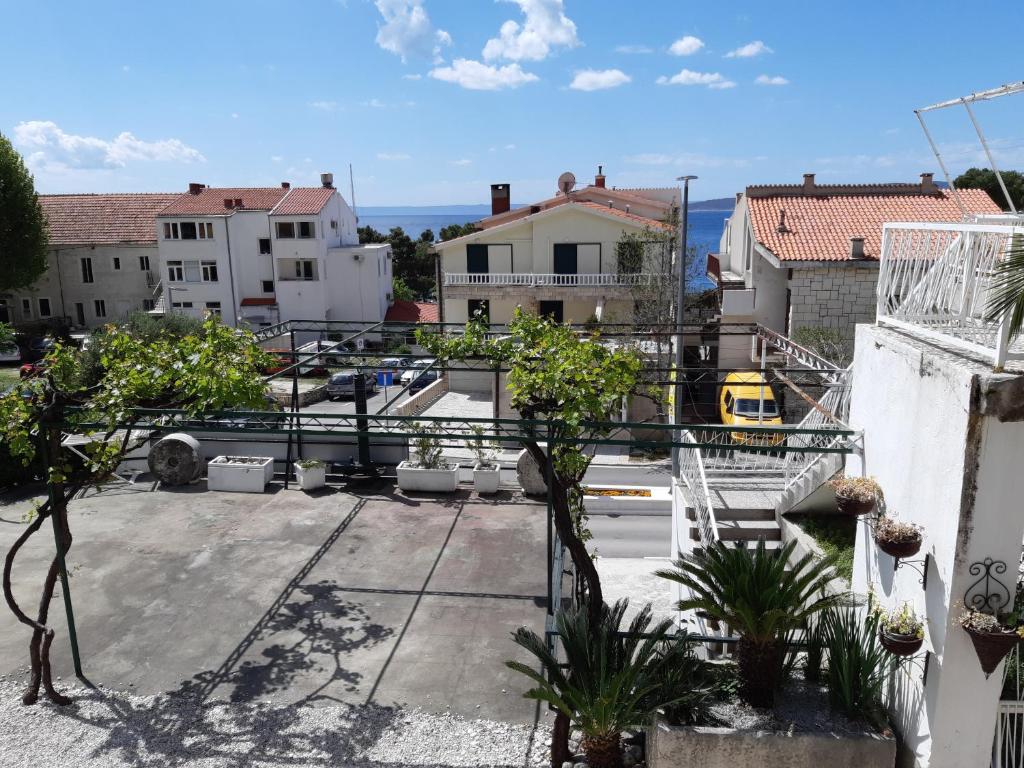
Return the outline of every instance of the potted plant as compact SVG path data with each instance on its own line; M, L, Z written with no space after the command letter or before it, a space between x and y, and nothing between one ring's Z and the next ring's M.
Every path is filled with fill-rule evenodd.
M882 497L882 492L880 487L874 479L869 477L848 477L840 475L830 480L829 484L835 493L839 513L855 516L867 515L874 510L878 499Z
M917 554L921 548L922 540L922 531L920 527L910 523L903 522L887 517L881 517L875 526L873 537L876 544L883 552L895 558L908 558Z
M237 456L217 456L208 463L207 472L207 486L209 490L235 492L262 493L267 483L273 479L273 457Z
M969 635L973 644L981 666L987 678L1005 657L1024 636L1024 627L1017 626L1016 617L1013 613L1002 618L993 614L969 608L962 612L958 620L961 626Z
M904 657L914 655L921 648L924 638L924 627L922 622L915 614L909 603L904 603L902 608L889 611L878 609L879 623L879 639L883 648L891 654Z
M473 453L476 459L473 470L474 488L478 494L492 494L498 491L500 483L500 467L496 460L497 451L494 445L485 441L484 437L485 429L480 425L474 425L470 427L472 435L466 442L467 446Z
M402 461L397 468L397 477L399 488L405 491L434 492L455 492L458 482L458 466L445 461L442 452L442 447L439 439L431 436L417 435L410 440L416 460ZM412 421L407 429L415 434L423 432L426 427Z
M302 459L294 463L296 478L300 488L305 491L315 490L326 486L326 464L322 461L315 459Z

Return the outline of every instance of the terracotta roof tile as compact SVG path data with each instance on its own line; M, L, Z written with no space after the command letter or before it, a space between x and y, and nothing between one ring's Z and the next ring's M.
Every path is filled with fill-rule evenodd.
M949 190L941 190L934 194L847 194L831 196L810 196L784 195L746 198L755 238L781 261L849 261L850 237L864 237L865 258L876 260L880 257L883 224L889 222L960 222L963 216ZM964 204L971 213L999 214L1000 209L983 190L958 190ZM785 213L786 232L777 231L782 209Z
M637 225L665 230L671 230L670 226L661 221L604 205L588 201L581 201L573 204L595 210L621 218L631 222Z
M186 193L178 195L169 205L160 212L160 216L219 215L230 215L234 209L225 206L225 200L241 200L241 209L271 211L290 190L281 187L259 188L215 188L205 187L197 194Z
M272 211L270 215L309 215L318 214L331 198L336 190L332 188L319 187L311 188L293 188L288 193Z
M402 300L396 300L387 310L385 320L393 322L406 322L429 323L439 321L439 311L437 303L417 302Z
M49 226L50 245L65 246L91 244L156 243L156 215L178 196L172 193L142 193L120 194L74 194L40 195L39 200Z

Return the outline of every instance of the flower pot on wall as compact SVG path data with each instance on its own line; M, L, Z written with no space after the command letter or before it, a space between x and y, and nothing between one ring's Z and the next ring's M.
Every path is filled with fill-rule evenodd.
M304 468L301 464L297 463L294 466L296 475L296 479L301 489L305 491L309 491L323 488L326 484L326 465L321 464Z
M1015 631L985 632L968 627L963 627L970 637L982 668L985 673L986 677L990 676L1000 663L1021 640Z
M878 538L876 534L875 541L878 547L884 552L894 558L903 559L912 557L920 551L922 539L919 534L916 540L906 541L891 541Z
M923 637L919 637L915 635L904 635L887 632L883 630L879 636L880 643L885 650L890 653L897 656L904 657L912 656L919 651L923 644Z
M436 493L445 492L455 492L458 482L458 466L454 465L438 468L422 468L411 462L403 461L397 466L397 478L399 488L404 491L432 492Z
M875 499L867 500L860 500L838 495L837 493L836 499L838 510L841 514L852 516L862 516L870 513L874 510L876 503Z
M486 465L476 464L473 469L473 481L475 491L479 494L493 494L498 491L500 483L500 467L496 464Z

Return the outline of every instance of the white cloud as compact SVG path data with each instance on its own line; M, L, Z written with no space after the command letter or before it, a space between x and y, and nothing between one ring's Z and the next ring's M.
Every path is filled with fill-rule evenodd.
M240 117L239 113L235 112L232 112L231 114L231 118L233 119L237 119Z
M512 20L503 23L499 32L499 37L488 40L483 50L483 58L487 61L502 59L514 61L537 61L545 59L554 47L577 47L580 43L577 37L576 25L564 13L563 0L506 0L518 4L526 20L521 24Z
M15 143L27 151L26 160L31 167L42 169L108 169L121 168L134 161L181 162L205 162L205 157L197 150L188 146L178 139L165 139L149 142L139 139L129 132L123 132L110 140L66 133L52 121L28 121L17 124L14 129Z
M462 158L451 162L452 164L458 166L468 166L472 164L472 160L466 158Z
M515 144L509 144L505 145L504 148L505 150L510 151L514 150L517 148Z
M616 53L625 54L650 54L654 52L653 48L645 45L640 45L626 44L616 46L614 50Z
M404 80L417 81L422 79L422 74L405 74L401 76Z
M403 161L411 159L411 155L404 153L393 153L381 152L376 155L377 159L384 161Z
M365 104L372 108L383 108L386 106L384 102L376 98L372 98Z
M672 154L666 153L645 153L624 157L624 161L629 164L645 166L676 166L682 168L716 168L729 167L740 168L749 167L750 159L746 158L728 157L689 152Z
M756 56L767 53L775 52L762 41L756 40L752 42L735 49L726 54L726 58L747 58Z
M376 43L380 48L400 56L403 62L410 58L426 58L439 62L442 47L451 45L452 40L448 32L434 27L423 5L421 0L375 0L375 4L385 23L377 29Z
M275 155L270 158L273 163L279 163L283 162L283 158L284 157Z
M310 102L309 106L318 110L328 112L335 111L339 108L338 102L326 100L319 100L317 101Z
M698 72L683 68L679 73L670 77L664 76L659 77L656 82L660 85L704 85L712 89L726 89L735 87L736 83L725 78L719 73L706 73Z
M127 73L131 71L131 66L126 64L122 66L122 71Z
M536 75L524 71L518 63L498 67L487 65L475 60L455 59L450 66L434 68L429 74L432 78L453 83L470 90L499 90L505 88L514 88L539 79Z
M586 91L593 91L613 88L631 82L631 77L618 69L595 70L594 69L576 71L574 78L569 87L575 90Z
M755 83L760 85L777 86L781 86L788 85L790 81L784 77L780 76L770 76L763 74L755 78Z
M672 43L669 49L669 53L678 56L688 56L694 54L704 47L704 42L695 36L687 35Z

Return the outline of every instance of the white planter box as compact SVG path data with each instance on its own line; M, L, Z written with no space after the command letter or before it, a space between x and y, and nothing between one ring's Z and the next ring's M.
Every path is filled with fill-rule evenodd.
M266 484L273 478L273 457L252 457L218 456L209 462L207 470L207 485L209 490L233 492L263 493Z
M458 465L453 465L447 468L426 469L415 466L407 461L402 461L397 468L398 487L404 491L437 492L454 492L458 484Z
M473 469L473 481L475 491L479 494L492 494L498 491L500 483L500 466L496 463L487 467L483 467L479 464L475 465Z
M297 481L301 490L308 491L323 488L326 484L326 465L316 466L308 468L304 468L297 462L294 466Z

